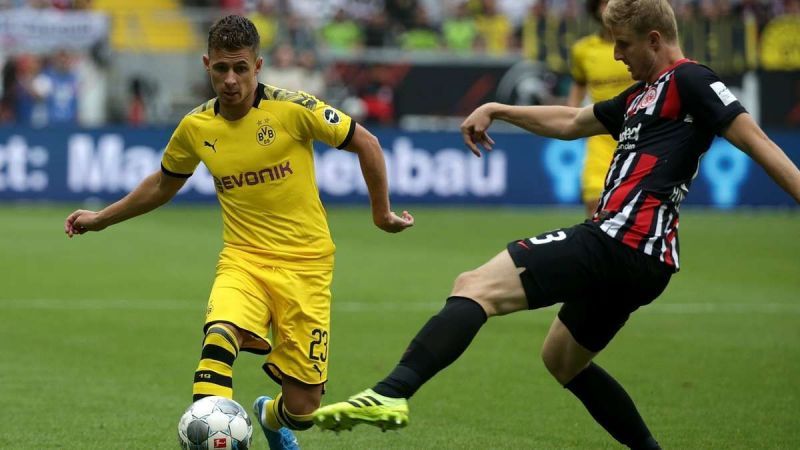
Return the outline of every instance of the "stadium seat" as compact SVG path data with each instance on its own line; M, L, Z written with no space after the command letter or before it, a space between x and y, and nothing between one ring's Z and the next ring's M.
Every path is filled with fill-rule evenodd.
M111 34L110 39L112 47L119 51L172 52L189 50L197 46L197 40L191 23L183 13L177 0L139 0L135 2L120 2L116 0L94 0L93 7L97 10L108 13L111 18Z

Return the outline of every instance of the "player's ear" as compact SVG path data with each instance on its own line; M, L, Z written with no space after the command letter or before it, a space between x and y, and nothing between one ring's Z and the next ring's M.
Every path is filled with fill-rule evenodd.
M255 74L257 75L260 71L262 67L263 63L263 57L259 56L256 60L255 67Z
M659 31L653 30L648 33L648 42L651 47L655 49L656 49L660 46L661 36Z
M209 56L204 54L202 60L203 58L203 63L207 71L210 71L210 60Z

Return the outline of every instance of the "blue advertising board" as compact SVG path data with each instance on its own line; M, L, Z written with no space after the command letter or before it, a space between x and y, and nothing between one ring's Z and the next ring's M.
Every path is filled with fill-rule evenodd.
M495 150L478 159L466 149L458 133L408 132L397 130L374 130L385 149L393 203L472 205L564 205L580 203L579 181L584 149L584 140L564 141L543 138L523 133L494 134ZM172 129L107 128L92 130L65 128L30 129L0 128L0 201L41 200L78 202L90 199L113 201L133 189L141 179L159 168L161 153ZM750 158L723 139L717 139L704 158L685 203L725 208L742 205L765 206L796 206L796 202L779 188ZM366 190L356 155L319 144L316 149L316 174L322 200L327 204L344 203L367 204ZM216 195L212 176L201 165L178 196L179 201L213 201ZM800 164L800 132L771 133L772 139L785 150L796 164Z

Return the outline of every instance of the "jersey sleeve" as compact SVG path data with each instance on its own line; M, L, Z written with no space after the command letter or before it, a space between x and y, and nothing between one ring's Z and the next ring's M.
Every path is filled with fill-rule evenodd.
M313 139L327 144L333 147L341 149L345 147L349 144L355 130L356 122L350 117L337 109L330 106L321 101L317 100L316 104L311 108L306 108L300 120L299 125L306 135L310 135Z
M747 112L735 96L712 70L705 66L697 64L684 64L676 70L675 76L681 102L685 105L686 110L693 118L709 127L715 134L719 134L735 117L742 113Z
M168 175L186 179L192 175L200 160L189 143L191 142L186 118L184 118L176 128L169 141L162 157L161 165L162 171Z
M593 107L593 111L595 116L616 140L621 131L625 117L627 104L627 100L629 96L641 87L641 83L636 83L616 96L608 100L595 103Z
M570 72L573 79L577 84L584 85L587 83L587 78L584 66L584 54L583 47L579 42L572 46L570 57L571 57L571 63Z

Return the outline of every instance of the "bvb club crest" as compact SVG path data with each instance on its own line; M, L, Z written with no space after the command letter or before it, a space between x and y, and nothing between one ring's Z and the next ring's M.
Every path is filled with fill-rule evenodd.
M272 127L268 125L260 125L258 129L256 138L259 144L265 146L269 145L275 140L276 134Z

